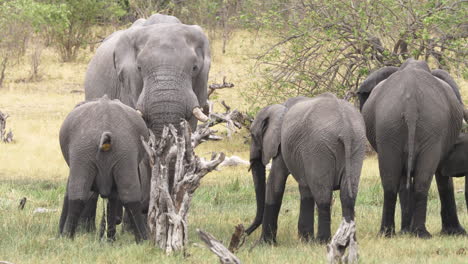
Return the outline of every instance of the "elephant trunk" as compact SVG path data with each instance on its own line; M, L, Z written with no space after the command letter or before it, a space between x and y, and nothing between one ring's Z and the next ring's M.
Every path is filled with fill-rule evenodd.
M155 73L150 75L145 81L144 87L137 104L137 109L140 111L148 126L157 137L161 134L165 125L172 124L177 127L180 123L182 119L189 120L194 116L206 122L207 116L199 114L199 107L198 100L192 88L191 76L182 72L174 73L173 69L167 70L160 70Z
M254 221L246 230L247 235L249 235L254 231L261 225L263 217L265 204L265 185L266 187L265 181L266 177L265 176L265 165L263 164L261 159L255 159L251 161L251 165L250 170L251 168L255 188L257 208L256 215Z

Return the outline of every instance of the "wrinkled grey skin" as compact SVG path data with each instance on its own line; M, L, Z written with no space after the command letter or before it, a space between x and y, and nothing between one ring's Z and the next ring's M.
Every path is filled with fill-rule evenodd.
M135 238L137 242L143 239L147 239L146 223L141 214L141 203L143 195L138 172L138 166L146 154L140 138L147 140L149 135L145 122L136 111L117 100L111 100L105 96L103 98L78 105L66 118L60 130L60 144L63 155L70 169L59 228L60 233L64 233L73 238L78 223L78 219L88 199L93 192L109 199L108 212L108 238L114 239L115 233L115 214L120 201L132 217L131 220L136 227L135 232Z
M464 133L461 133L458 138L455 145L451 149L446 157L442 160L436 173L441 175L438 177L465 177L465 198L467 209L468 209L468 153L468 134ZM449 187L453 189L453 184ZM456 203L453 201L454 205ZM444 211L444 207L442 210Z
M358 91L362 112L366 125L366 133L369 141L378 154L380 174L384 191L384 201L382 219L380 232L386 236L391 236L395 234L394 216L397 194L400 190L400 200L402 211L402 232L411 232L417 236L427 238L431 236L425 227L428 191L434 174L441 159L446 155L453 145L460 131L463 117L463 107L457 86L453 86L454 82L448 74L440 74L441 70L431 72L426 62L409 59L398 68L394 67L385 67L373 73L363 82ZM453 197L453 186L451 178L444 178L436 176L439 192L442 203L443 232L451 234L466 233L459 223L454 205L449 197Z
M106 93L113 99L120 99L123 103L141 111L148 126L156 135L160 134L164 125L169 123L178 124L181 118L188 120L194 129L197 122L191 111L196 107L205 107L207 98L207 83L210 64L210 54L208 40L200 27L195 25L186 25L179 23L169 23L147 24L152 21L162 21L165 16L159 15L150 17L147 21L141 21L128 29L114 33L103 42L96 52L88 67L85 80L85 94L87 100L100 97Z
M194 129L197 121L192 115L192 109L196 106L205 107L207 98L207 82L210 65L210 54L208 41L200 27L183 25L176 17L156 14L147 19L139 19L128 29L115 32L105 40L97 50L95 55L89 64L85 80L85 94L87 100L107 94L112 98L120 99L124 104L137 108L137 102L147 124L157 136L168 123L179 124L181 118L187 119ZM96 201L89 203L89 209L83 218L88 230L92 230L94 226L94 221ZM140 164L140 171L147 171L150 176L150 168Z
M252 233L261 223L262 227L262 240L269 243L276 242L277 220L287 177L291 173L298 183L301 198L298 228L300 237L306 241L314 238L314 209L317 204L319 214L317 240L321 242L326 242L331 238L330 225L331 217L330 213L333 190L341 189L340 195L343 217L348 221L354 220L354 207L365 150L365 131L364 122L361 115L350 103L337 98L332 94L326 93L314 98L299 97L289 99L283 104L271 105L261 109L251 127L252 142L250 156L251 168L256 191L257 207L256 217L252 225L246 230L247 234ZM273 158L270 174L265 191L265 165Z

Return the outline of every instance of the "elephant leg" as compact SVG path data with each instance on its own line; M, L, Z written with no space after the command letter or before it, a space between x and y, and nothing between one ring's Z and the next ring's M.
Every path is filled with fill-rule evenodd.
M130 220L129 212L126 210L124 210L123 214L122 227L122 231L125 232L133 232L134 228Z
M415 162L414 181L414 212L411 224L411 232L418 237L423 238L430 238L431 234L427 230L425 224L426 220L427 206L428 193L431 183L433 175L436 171L440 158L436 153L440 153L440 143L434 144L429 148L421 150Z
M85 205L85 201L83 200L68 200L68 212L64 228L64 234L71 238L74 238L80 214L83 209Z
M141 204L138 200L137 202L132 202L124 203L125 210L128 211L130 221L134 227L135 227L133 231L134 231L135 239L137 243L141 242L141 240L147 240L148 238L148 234L146 226L146 219L143 219L143 215L141 213L142 207L141 209Z
M465 176L465 199L467 210L468 212L468 176Z
M321 203L317 203L318 211L318 226L317 239L320 243L324 243L328 242L331 238L331 196L329 202Z
M67 194L68 186L68 179L67 182L64 198L63 203L62 210L59 222L59 234L63 234L65 224L68 214L68 192Z
M394 146L379 146L379 167L382 185L384 193L384 199L381 224L380 233L386 237L391 237L395 235L395 212L397 195L399 188L402 169L401 159L402 153Z
M123 219L123 206L120 200L118 198L117 200L116 215L115 217L116 225L118 225L122 223Z
M97 204L99 196L97 192L92 192L88 200L85 204L83 211L80 216L79 222L79 226L80 226L87 232L93 232L96 230L95 221Z
M119 203L115 193L113 193L108 197L107 208L107 237L109 241L115 241L116 227L116 217L118 209Z
M69 195L65 194L63 202L62 210L59 223L59 234L62 234L64 230L65 223L68 215L68 196Z
M437 171L435 175L441 203L442 232L442 233L452 235L462 234L466 234L466 232L460 224L457 214L457 212L454 193L453 180L451 177L445 177Z
M70 175L68 180L67 189L68 202L67 215L64 227L63 233L72 238L74 237L80 216L85 206L85 204L88 200L91 189L91 187L96 175L96 171L87 169L85 168L92 168L92 166L84 166L83 161L77 159L71 161L70 168Z
M143 218L141 212L142 212L141 203L141 188L138 173L138 163L129 159L119 164L114 173L114 177L117 187L118 197L122 203L126 211L128 211L130 222L135 227L134 230L135 239L137 243L148 238L146 226L146 222Z
M284 162L281 154L273 159L270 174L268 178L267 186L266 191L266 199L263 219L262 222L262 234L261 236L264 242L271 243L276 243L277 223L279 212L280 210L286 182L289 172Z
M414 183L411 181L409 190L406 185L406 173L403 173L400 181L399 198L401 210L401 232L406 233L410 232L411 225L411 221L413 216L414 208L414 199L413 195L414 189Z
M314 218L315 202L308 186L306 185L299 185L300 197L300 209L298 225L298 230L301 240L307 242L313 240L314 236Z

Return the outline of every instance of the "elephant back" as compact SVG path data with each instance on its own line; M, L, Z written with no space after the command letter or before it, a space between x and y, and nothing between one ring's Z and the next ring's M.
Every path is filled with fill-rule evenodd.
M463 114L463 108L450 86L439 81L426 68L418 69L416 64L404 68L391 75L388 79L375 87L362 111L367 129L368 139L377 151L377 138L395 133L395 145L406 149L407 136L397 136L399 126L406 128L408 122L415 122L416 128L415 133L416 137L415 148L416 152L427 144L431 145L440 140L443 147L442 153L446 153L455 141L461 129Z

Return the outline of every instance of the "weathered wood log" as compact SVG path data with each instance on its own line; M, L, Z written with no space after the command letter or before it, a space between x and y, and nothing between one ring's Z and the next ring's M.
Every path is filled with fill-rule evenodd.
M355 221L346 222L344 218L339 228L333 237L331 242L327 246L327 257L328 263L332 264L339 263L357 263L358 259L358 246L356 236ZM348 255L345 256L345 252L348 247Z
M6 261L0 261L0 264L14 264L14 263Z
M148 216L148 223L151 241L157 246L161 248L168 254L174 251L184 250L188 238L187 217L191 200L196 189L199 187L201 179L208 173L216 168L224 159L224 153L214 154L209 162L195 155L191 132L188 124L185 120L180 123L180 134L172 124L164 128L159 142L153 146L148 145L142 138L142 142L154 162L152 173L150 198Z
M23 210L27 201L27 198L25 197L23 197L20 201L18 208L21 210Z
M201 240L205 243L210 250L211 251L219 257L221 263L224 264L239 264L241 263L239 259L224 246L223 244L210 234L199 229L197 229L197 231Z
M231 239L229 246L229 248L228 248L230 252L235 253L244 243L247 235L246 235L244 226L241 224L240 224L235 227L235 231L232 236Z
M224 161L219 165L220 167L225 166L237 166L242 165L249 166L250 164L251 163L237 156L234 155L230 157L226 157Z

